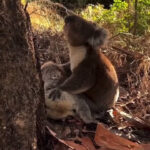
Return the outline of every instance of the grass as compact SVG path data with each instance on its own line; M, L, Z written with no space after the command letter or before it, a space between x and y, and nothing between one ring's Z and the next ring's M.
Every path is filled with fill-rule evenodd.
M59 32L61 32L63 27L64 21L63 23L63 19L60 16L56 14L55 9L53 9L49 6L51 5L43 6L45 5L41 2L43 1L36 1L34 2L30 2L28 6L27 10L30 16L32 26L35 30L43 32L43 31L48 30L52 30L50 31L54 33Z

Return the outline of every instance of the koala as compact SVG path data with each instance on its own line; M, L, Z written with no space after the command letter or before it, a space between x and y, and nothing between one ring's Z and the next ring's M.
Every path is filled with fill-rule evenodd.
M61 91L61 96L58 98L54 100L50 98L49 99L49 95L53 90L56 87L64 81L70 73L69 67L70 65L69 63L62 65L58 65L50 61L48 62L47 62L41 66L42 76L42 78L44 82L45 100L46 105L46 109L48 117L56 120L65 118L68 116L78 116L86 123L88 123L95 122L95 121L91 113L91 111L86 101L89 98L87 98L83 95L77 95L71 94L67 92L63 91Z
M105 29L99 27L95 24L80 17L75 15L65 17L64 34L68 44L69 51L70 65L71 75L67 78L60 84L54 89L53 89L49 95L49 99L50 98L54 100L59 98L63 92L74 95L84 94L88 99L86 102L90 108L91 112L97 112L106 110L112 107L118 99L119 95L119 86L118 79L116 71L114 67L108 58L100 51L100 47L104 44L107 39L107 33ZM78 99L77 100L79 103Z

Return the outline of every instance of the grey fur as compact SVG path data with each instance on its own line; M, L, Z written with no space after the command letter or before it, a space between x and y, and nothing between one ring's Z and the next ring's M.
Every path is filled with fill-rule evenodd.
M51 62L48 62L41 66L42 72L42 77L44 82L44 86L46 103L48 117L52 118L53 119L60 119L64 118L68 116L73 116L77 115L86 123L88 123L95 122L95 121L92 116L90 109L86 101L87 99L87 98L81 95L77 95L71 94L67 92L61 91L61 96L60 98L55 100L55 101L52 100L48 97L52 90L60 84L66 78L64 68L68 68L64 65L57 65Z

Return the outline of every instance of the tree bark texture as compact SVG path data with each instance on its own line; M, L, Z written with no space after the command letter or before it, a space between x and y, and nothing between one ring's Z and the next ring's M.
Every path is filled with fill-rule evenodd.
M38 73L36 64L37 62L35 55L30 25L30 21L28 16L25 12L19 0L0 0L0 150L30 150L37 149L37 120L36 116L37 112L37 108L39 108L40 101L43 97L42 91L40 87L41 86L40 77Z

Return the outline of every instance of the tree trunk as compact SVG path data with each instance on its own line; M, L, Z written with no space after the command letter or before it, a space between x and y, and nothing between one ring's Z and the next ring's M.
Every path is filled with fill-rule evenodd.
M28 16L23 9L21 3L20 5L20 0L0 0L0 150L30 150L37 149L37 135L39 127L37 124L37 119L41 120L36 117L37 112L37 108L42 104L41 100L44 100L44 96L41 84L41 76L38 72L37 67L39 70L39 65L37 65L37 61L34 49L30 25L30 20ZM39 130L43 131L42 129Z
M128 4L128 15L131 15L132 8L131 5L131 0L126 0L126 1ZM130 32L131 28L130 30L131 26L131 18L128 18L128 32Z
M134 21L133 34L136 35L137 28L138 18L138 12L137 8L138 4L138 0L135 0L135 4L134 7L135 11L134 16Z

